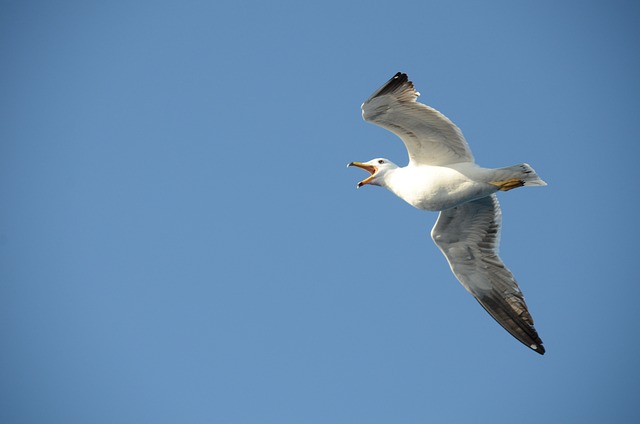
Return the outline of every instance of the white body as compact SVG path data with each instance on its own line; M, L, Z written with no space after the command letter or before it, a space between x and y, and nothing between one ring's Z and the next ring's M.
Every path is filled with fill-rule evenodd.
M434 211L439 211L452 208L466 202L487 196L496 192L498 187L488 183L499 179L496 175L498 170L482 168L472 163L461 163L447 166L436 166L424 165L396 168L385 173L383 181L380 185L388 189L411 205L419 209Z

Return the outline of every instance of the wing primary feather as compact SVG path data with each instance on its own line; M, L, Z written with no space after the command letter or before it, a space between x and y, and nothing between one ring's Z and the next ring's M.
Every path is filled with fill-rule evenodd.
M368 100L372 99L379 96L395 92L399 88L404 84L408 82L413 87L412 83L408 81L408 75L402 72L398 72L390 79L379 89L370 96Z

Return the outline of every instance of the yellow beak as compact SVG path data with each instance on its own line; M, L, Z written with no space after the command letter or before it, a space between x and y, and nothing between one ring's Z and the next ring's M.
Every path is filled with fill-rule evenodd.
M364 185L370 183L378 169L374 166L372 165L359 162L352 162L347 165L350 166L355 166L357 167L365 170L371 174L370 176L358 183L357 187L359 188Z

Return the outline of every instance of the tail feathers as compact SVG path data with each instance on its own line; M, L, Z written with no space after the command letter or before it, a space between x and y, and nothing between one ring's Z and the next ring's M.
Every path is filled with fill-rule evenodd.
M533 168L529 164L523 163L512 168L518 168L521 170L522 174L521 180L523 181L525 186L545 186L548 184L539 177Z
M507 191L517 187L528 186L545 186L548 184L541 179L530 165L525 163L509 167L498 169L496 175L499 178L489 183L498 187L502 191Z

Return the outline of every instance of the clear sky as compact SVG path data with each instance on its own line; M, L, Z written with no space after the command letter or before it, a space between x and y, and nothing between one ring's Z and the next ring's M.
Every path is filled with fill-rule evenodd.
M115 1L3 2L0 8L0 371L0 423L441 423L638 422L640 385L638 309L640 286L634 263L638 260L638 115L640 111L640 7L633 1L450 1L378 2L366 1ZM361 120L360 103L397 71L407 72L426 102L447 115L463 130L479 163L490 168L529 162L550 186L518 189L500 195L504 217L501 255L518 279L548 353L541 357L523 346L499 326L457 282L428 234L438 215L414 209L381 188L355 186L366 174L345 164L383 156L405 165L405 148L393 134Z

